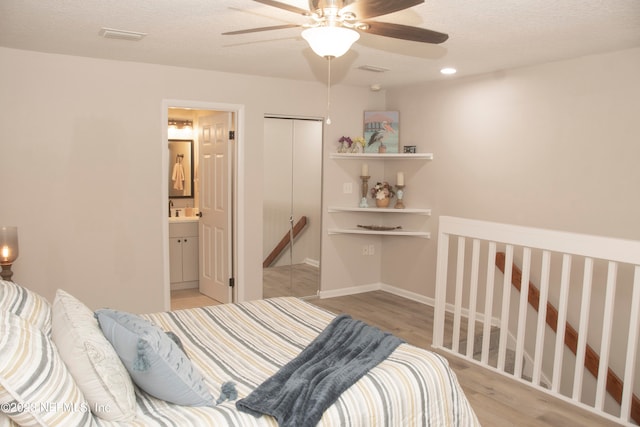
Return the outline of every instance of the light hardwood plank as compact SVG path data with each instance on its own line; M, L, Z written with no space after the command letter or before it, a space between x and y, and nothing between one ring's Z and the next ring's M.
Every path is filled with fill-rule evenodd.
M219 302L200 293L198 289L194 288L195 289L187 289L171 291L171 310L176 310L199 307L221 304Z
M303 263L290 266L283 266L263 268L263 298L269 298L285 296L308 297L317 295L319 284L319 268Z

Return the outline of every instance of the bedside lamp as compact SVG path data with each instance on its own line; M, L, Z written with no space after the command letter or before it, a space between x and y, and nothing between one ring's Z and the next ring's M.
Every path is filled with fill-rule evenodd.
M2 280L11 281L13 273L11 270L11 266L18 256L18 242L17 227L13 226L2 226L0 229L0 265L2 269L0 273Z

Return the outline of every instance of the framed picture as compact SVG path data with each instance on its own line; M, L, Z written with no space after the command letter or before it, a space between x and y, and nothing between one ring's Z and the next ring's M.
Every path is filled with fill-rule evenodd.
M364 111L364 127L365 149L366 153L399 153L399 111Z

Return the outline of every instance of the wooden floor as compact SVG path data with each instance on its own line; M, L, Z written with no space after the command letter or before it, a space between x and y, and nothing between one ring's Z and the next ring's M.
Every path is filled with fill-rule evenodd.
M198 289L194 288L195 289L188 289L171 291L171 310L177 310L189 308L200 307L220 304L221 303L200 293Z
M319 288L319 268L303 263L290 266L271 267L263 269L263 297L268 298L284 296L290 296L303 297L316 296Z
M319 268L305 264L298 264L290 268L289 266L265 268L263 271L263 298L269 298L287 296L305 297L316 296L319 285ZM219 302L200 293L197 288L171 291L171 310L177 310L187 308L220 304ZM293 282L295 285L288 285Z
M587 427L619 425L538 391L531 389L516 381L494 373L488 370L445 353L440 353L447 358L482 425L486 427L538 426L559 427L580 426ZM338 314L347 313L356 318L395 334L415 346L430 349L433 325L433 309L426 305L381 291L333 298L307 300L311 303ZM190 297L176 294L175 307L187 308L191 302L194 306L209 305L213 300L199 298L197 294ZM174 306L174 295L172 291L172 310Z

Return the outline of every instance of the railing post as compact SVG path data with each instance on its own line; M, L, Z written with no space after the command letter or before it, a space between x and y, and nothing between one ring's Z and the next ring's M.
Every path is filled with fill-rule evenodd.
M536 337L534 357L534 365L532 377L532 382L537 385L541 384L543 354L544 348L544 341L547 311L547 306L550 276L550 251L543 251L541 272L540 295L538 309L538 315L536 331Z
M576 351L576 364L575 369L573 394L572 398L576 401L581 401L583 383L585 358L587 343L587 333L589 324L593 274L593 260L590 258L585 258L584 265L582 297L578 341Z
M438 236L437 258L436 275L435 303L434 312L434 320L433 341L432 346L436 348L443 348L446 298L449 240L449 235L442 231L442 224Z
M475 336L475 326L477 314L477 304L478 282L479 269L480 251L480 239L474 239L472 246L472 254L470 283L468 316L467 335L467 341L466 354L469 358L473 359Z
M496 242L490 242L487 260L487 273L485 299L485 306L483 332L483 337L481 359L482 364L488 364L489 359L491 331L493 315L494 282L495 276L495 266L496 246Z
M611 334L613 321L618 263L610 261L608 266L603 323L602 337L600 351L600 361L598 373L595 406L598 410L602 411L604 407L604 401L606 393L607 379L609 365Z
M638 349L638 343L640 331L640 266L635 266L634 277L630 318L629 333L629 342L627 350L623 392L621 402L621 418L629 423L632 419L636 420L640 419L640 408L638 408L637 399L633 394L634 386L634 379L636 371L636 360ZM635 414L632 412L635 408Z
M466 242L465 238L461 236L458 237L457 255L456 264L457 264L456 275L456 279L454 307L453 336L452 339L452 350L457 353L459 350L461 323L464 272L464 265Z
M513 255L514 249L512 245L507 245L505 249L503 276L504 274L503 287L503 294L501 315L500 322L500 334L498 360L497 369L504 372L506 360L507 341L509 330L509 314L513 261Z
M563 257L558 311L554 360L554 364L552 380L552 391L559 393L560 390L565 338L568 302L570 283L569 284L572 258L569 254L564 254Z

